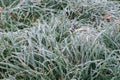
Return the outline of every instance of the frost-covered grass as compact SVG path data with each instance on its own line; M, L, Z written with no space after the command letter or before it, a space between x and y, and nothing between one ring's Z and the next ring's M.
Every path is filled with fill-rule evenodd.
M120 80L120 14L120 5L118 1L114 1L101 0L104 2L93 2L96 0L30 0L23 2L18 1L20 0L0 0L0 7L4 8L0 13L0 79L7 80L65 80ZM110 15L109 18L104 15Z

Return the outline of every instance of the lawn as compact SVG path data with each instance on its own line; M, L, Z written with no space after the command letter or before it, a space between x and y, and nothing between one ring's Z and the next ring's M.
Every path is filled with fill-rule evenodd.
M0 0L0 80L120 80L120 4L119 0L61 0Z

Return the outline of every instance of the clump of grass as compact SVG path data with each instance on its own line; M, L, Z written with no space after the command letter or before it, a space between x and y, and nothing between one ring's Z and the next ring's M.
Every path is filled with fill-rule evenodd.
M80 80L109 80L111 79L116 80L120 80L120 49L120 37L118 15L119 11L116 6L119 6L120 4L111 2L101 3L92 3L88 1L77 0L76 2L72 0L59 1L55 0L44 0L38 3L32 2L32 0L26 3L19 8L9 7L12 5L5 2L6 4L4 11L1 14L4 18L2 22L3 27L7 27L8 31L6 32L1 32L0 37L0 79L14 79L19 80L23 79L28 80L39 80L37 79L46 80L73 80L71 79ZM106 12L114 13L112 16L113 21L108 22L108 21L102 18L103 14L101 11ZM14 27L20 24L27 25L27 27L20 30ZM6 11L8 7L8 10L13 9L13 14L6 15ZM113 4L113 9L109 11L107 8ZM76 11L83 6L83 11L82 12ZM71 27L75 27L72 32L70 32ZM19 2L12 1L15 3L15 7ZM95 21L91 20L94 15L95 17ZM78 24L72 25L75 20ZM97 23L96 27L92 24ZM87 5L86 7L82 5L83 4L82 3ZM32 22L32 18L36 19ZM85 14L88 13L89 17ZM81 6L78 6L80 2ZM11 29L14 30L15 31L11 31ZM27 16L24 14L28 14ZM75 13L75 15L72 14Z
M2 6L0 7L3 7L3 10L1 14L1 25L0 27L4 29L6 29L7 27L8 31L12 30L10 31L14 31L18 29L18 28L21 29L33 26L34 23L37 19L42 18L40 19L45 19L46 21L50 19L51 14L54 13L54 14L58 12L57 11L62 9L62 7L63 9L65 4L66 6L66 3L59 2L55 1L48 1L48 4L46 5L47 2L46 1L42 1L38 3L36 2L32 3L34 2L28 1L22 2L18 0L16 0L18 1L14 0L7 2L1 0L0 2L2 3L0 3ZM12 3L9 3L10 2ZM63 4L63 7L62 6Z

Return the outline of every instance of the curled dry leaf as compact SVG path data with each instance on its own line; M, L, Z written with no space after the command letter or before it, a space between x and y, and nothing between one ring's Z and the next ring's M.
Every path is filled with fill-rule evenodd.
M107 20L109 22L113 21L112 20L112 18L110 14L108 13L104 15L103 18Z
M0 12L4 11L3 10L2 6L1 8L0 6Z

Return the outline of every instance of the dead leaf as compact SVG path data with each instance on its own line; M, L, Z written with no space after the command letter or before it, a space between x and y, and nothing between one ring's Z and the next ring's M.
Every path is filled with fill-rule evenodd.
M1 8L0 6L0 12L4 11L3 10L2 6Z
M110 14L108 13L104 15L103 18L107 20L109 22L113 21L112 20L112 18Z

